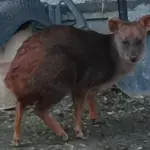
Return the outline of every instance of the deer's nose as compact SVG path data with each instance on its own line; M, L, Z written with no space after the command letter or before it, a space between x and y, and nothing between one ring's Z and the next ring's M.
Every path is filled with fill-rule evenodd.
M135 56L131 56L130 58L131 62L135 63L137 61L137 57Z

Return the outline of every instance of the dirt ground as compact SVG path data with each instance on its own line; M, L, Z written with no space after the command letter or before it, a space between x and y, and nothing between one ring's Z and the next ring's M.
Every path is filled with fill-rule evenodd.
M60 138L56 137L54 133L52 133L34 113L31 109L27 110L23 118L22 127L21 125L22 133L22 143L20 147L14 147L11 143L13 132L14 112L6 111L0 112L0 150L150 150L150 98L132 99L120 92L110 92L110 91L102 95L98 94L97 99L97 107L99 115L99 119L100 123L96 126L92 125L89 119L87 108L85 106L84 121L84 127L85 133L88 138L84 140L76 140L73 131L72 102L69 96L65 97L64 101L53 107L52 113L55 118L62 124L67 131L70 138L69 142L63 143Z

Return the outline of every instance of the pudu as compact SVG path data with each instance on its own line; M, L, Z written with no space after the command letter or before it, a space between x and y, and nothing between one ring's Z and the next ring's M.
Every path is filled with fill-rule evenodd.
M75 131L76 137L80 138L84 137L81 126L82 124L82 112L84 107L84 103L89 95L94 98L95 94L95 91L100 90L100 91L108 88L118 81L121 76L130 72L142 57L145 50L145 43L147 32L150 28L150 15L141 17L138 21L128 22L124 22L118 19L110 19L108 22L109 28L112 33L107 35L97 33L97 32L89 30L83 30L68 26L59 25L46 28L26 40L19 49L11 64L8 72L5 78L5 85L13 92L17 99L16 108L16 112L15 129L13 139L16 145L18 145L20 141L20 126L23 114L27 105L31 105L36 104L35 109L36 113L44 122L47 126L55 132L57 136L61 136L64 140L68 140L68 135L57 121L50 115L48 110L50 109L52 105L62 100L64 96L70 92L72 94L72 98L74 105ZM92 106L89 101L90 112L92 110Z

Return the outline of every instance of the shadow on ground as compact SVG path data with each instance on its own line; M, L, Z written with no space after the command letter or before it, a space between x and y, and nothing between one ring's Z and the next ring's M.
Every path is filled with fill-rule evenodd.
M65 143L63 142L51 132L51 130L47 128L39 118L33 113L32 109L27 110L24 116L21 129L22 129L22 145L17 148L12 146L11 143L13 132L14 112L0 112L0 150L150 150L150 102L149 98L137 99L131 99L121 93L109 92L97 96L97 107L99 114L99 118L100 124L94 127L89 120L87 108L85 108L84 119L84 127L85 133L89 138L85 140L79 140L75 139L73 130L72 107L72 102L69 96L65 97L64 101L53 107L52 113L55 118L63 125L67 132L70 138L69 142Z

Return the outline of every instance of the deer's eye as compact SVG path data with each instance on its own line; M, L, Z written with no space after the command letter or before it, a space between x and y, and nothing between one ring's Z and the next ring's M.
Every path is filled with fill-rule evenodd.
M139 39L135 41L136 46L137 45L141 45L142 44L142 40L139 40Z
M129 41L128 40L124 40L122 43L125 45L129 45Z

